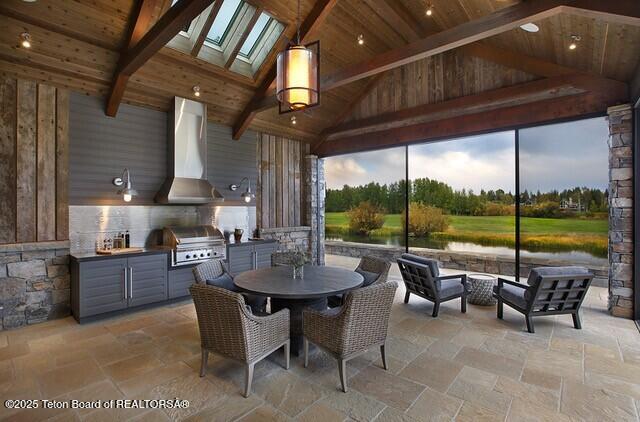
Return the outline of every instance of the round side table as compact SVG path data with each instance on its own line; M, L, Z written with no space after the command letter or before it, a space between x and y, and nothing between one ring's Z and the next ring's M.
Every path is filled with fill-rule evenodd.
M493 286L497 284L497 278L487 274L469 274L467 277L468 285L470 292L467 296L467 301L472 304L484 306L489 306L494 305L498 302L493 297Z

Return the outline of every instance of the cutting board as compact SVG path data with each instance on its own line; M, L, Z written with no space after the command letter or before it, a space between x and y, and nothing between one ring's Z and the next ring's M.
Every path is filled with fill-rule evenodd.
M96 250L97 255L98 254L111 255L115 255L131 253L143 252L144 250L143 248L137 247L131 247L130 248L126 248L110 249L111 250L104 249L100 249Z

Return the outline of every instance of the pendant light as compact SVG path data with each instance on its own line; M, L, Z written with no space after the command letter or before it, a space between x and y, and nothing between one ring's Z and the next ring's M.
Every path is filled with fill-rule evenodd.
M305 109L318 105L320 100L319 73L319 41L305 45L301 44L300 35L300 0L298 0L297 21L297 37L296 42L291 44L283 51L278 54L277 61L277 83L276 96L279 103L279 110L281 114Z

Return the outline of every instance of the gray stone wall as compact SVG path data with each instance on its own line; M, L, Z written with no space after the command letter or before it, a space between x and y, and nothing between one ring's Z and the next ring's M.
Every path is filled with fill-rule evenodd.
M0 314L0 330L9 329L70 315L70 304L69 241L61 242L47 242L0 246Z
M510 276L515 276L515 257L509 256L474 253L465 253L423 248L411 248L411 253L438 260L441 268L454 269L465 271L495 274ZM326 253L330 254L354 257L358 258L367 255L375 256L393 261L405 252L397 247L389 246L337 241L328 241L325 245ZM575 263L527 257L521 257L520 266L520 278L526 278L532 268L546 266L576 265ZM589 266L589 270L595 274L593 285L606 287L608 280L608 266Z
M298 227L290 227L268 228L261 229L261 237L267 239L276 239L279 243L278 251L291 251L296 250L308 252L311 252L310 246L311 244L311 228L307 226L302 226Z
M633 166L632 145L633 133L631 104L612 107L608 109L609 131L609 261L609 311L612 315L627 318L633 318L633 255L634 251L633 236Z
M304 208L305 222L310 228L310 241L312 262L317 265L324 265L325 245L325 189L324 162L323 160L314 155L306 155L305 160L304 185Z

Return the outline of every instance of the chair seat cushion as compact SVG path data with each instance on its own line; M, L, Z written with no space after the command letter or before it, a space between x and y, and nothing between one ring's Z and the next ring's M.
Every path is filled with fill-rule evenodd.
M364 279L362 287L364 287L368 286L372 284L378 279L380 275L377 273L366 271L358 268L354 271L356 272L363 276Z
M448 279L444 280L439 280L440 286L440 297L444 298L462 294L464 287L461 279Z
M227 273L224 273L218 277L207 279L207 284L226 289L235 292L239 292L239 289L235 285L231 276Z
M253 314L259 316L264 315L268 315L266 312L266 306L267 298L263 296L254 295L248 294L243 294L246 303L250 308Z
M403 259L416 262L425 265L429 267L433 277L438 277L440 274L437 260L427 258L412 254L407 253L400 255Z
M523 284L522 288L518 287L508 284L503 284L502 289L500 289L497 285L493 287L493 292L501 297L506 300L522 308L526 308L530 295L528 290Z

